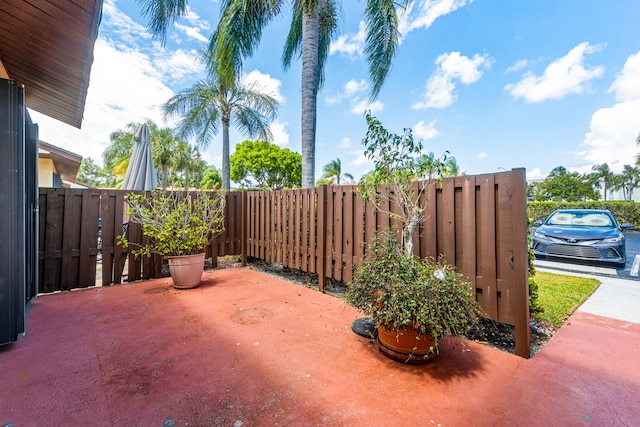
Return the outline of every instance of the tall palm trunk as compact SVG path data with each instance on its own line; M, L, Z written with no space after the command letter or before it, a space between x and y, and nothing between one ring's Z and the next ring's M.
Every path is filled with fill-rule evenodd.
M222 135L223 139L222 144L222 190L230 190L230 164L229 141L229 125L230 119L228 113L223 113L222 122Z
M168 166L166 163L162 163L164 164L161 164L161 176L162 174L161 181L161 185L163 190L167 189L168 182L168 178L167 180L168 174Z
M319 27L317 3L314 2L314 6L310 6L311 10L305 10L303 14L302 35L302 70L301 93L302 98L301 127L302 171L302 188L315 187L315 152L317 96L319 81L319 62L318 57Z

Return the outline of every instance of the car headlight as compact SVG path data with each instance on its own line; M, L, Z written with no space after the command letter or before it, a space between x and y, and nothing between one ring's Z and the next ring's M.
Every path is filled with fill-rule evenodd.
M623 237L621 236L617 236L619 237L607 238L602 240L601 242L604 243L618 243L622 241L623 239Z
M543 239L547 240L548 238L547 236L537 231L534 232L534 237L539 239Z

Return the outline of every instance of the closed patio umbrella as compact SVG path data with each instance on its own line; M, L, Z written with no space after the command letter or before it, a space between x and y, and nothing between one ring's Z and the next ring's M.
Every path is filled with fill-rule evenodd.
M132 155L123 181L121 187L124 190L153 190L157 188L158 181L156 172L154 168L151 148L150 143L150 132L147 125L143 124L135 137L136 141L133 147Z

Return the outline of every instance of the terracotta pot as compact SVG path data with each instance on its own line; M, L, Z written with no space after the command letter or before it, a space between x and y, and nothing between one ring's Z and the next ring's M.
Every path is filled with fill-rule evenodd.
M378 326L378 338L380 351L386 356L392 359L403 363L414 364L426 363L432 360L437 354L437 341L429 334L418 334L412 328L408 328L399 332L393 330L389 330L383 325Z
M204 268L205 254L201 252L201 254L181 256L172 257L168 257L169 270L174 283L174 287L180 289L190 289L199 286Z

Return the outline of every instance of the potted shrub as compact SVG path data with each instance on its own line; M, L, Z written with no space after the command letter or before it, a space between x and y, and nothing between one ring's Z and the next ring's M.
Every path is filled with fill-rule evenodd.
M130 243L124 234L119 239L119 243L126 247L130 245L138 247L131 252L136 256L158 254L167 259L171 276L175 287L182 289L195 287L199 285L204 267L205 247L218 234L224 230L224 215L225 193L220 191L214 192L170 192L156 190L141 194L131 193L127 196L129 221L141 224L143 233L146 237L144 244Z
M478 307L472 294L470 282L443 259L420 260L413 255L413 236L424 218L426 205L425 194L427 182L418 180L441 176L446 166L446 153L443 159L434 158L433 154L423 155L421 143L414 141L411 130L406 128L403 135L390 134L374 116L366 113L368 131L363 141L366 157L373 161L375 169L361 181L360 189L365 199L371 201L378 210L386 212L401 224L400 237L395 229L377 232L374 240L368 244L363 265L355 272L354 279L348 285L346 301L370 317L376 328L381 351L391 358L408 363L422 363L432 359L438 350L438 340L445 334L461 336L477 317ZM436 185L437 181L433 180L430 185ZM394 204L398 209L390 209Z
M407 363L422 363L430 360L438 353L438 340L445 335L463 336L478 315L478 308L470 291L471 285L465 277L442 259L421 260L405 253L397 242L396 233L390 229L376 234L374 240L368 244L365 260L348 286L346 294L347 302L371 317L377 328L377 335L382 352L393 359Z

